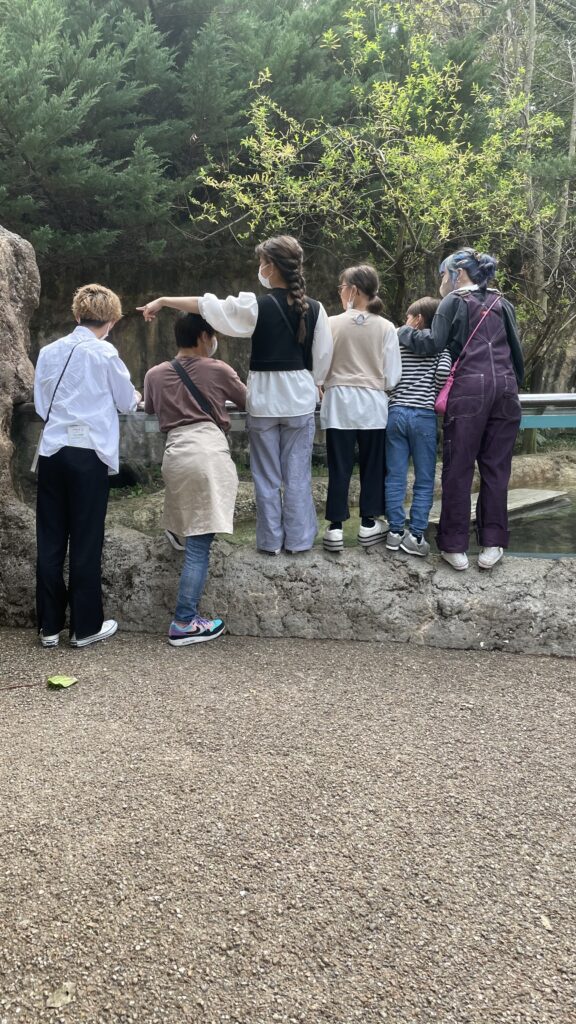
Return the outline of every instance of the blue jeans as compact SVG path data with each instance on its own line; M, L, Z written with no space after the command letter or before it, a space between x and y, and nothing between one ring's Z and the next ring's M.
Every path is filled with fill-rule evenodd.
M197 607L203 592L208 572L209 558L211 545L214 538L214 532L200 535L188 536L185 540L184 562L181 574L176 608L174 617L175 621L188 623L197 613Z
M385 488L386 504L386 515L393 533L403 533L405 526L405 516L404 501L406 492L409 458L413 460L415 477L409 527L412 534L420 535L426 530L433 499L436 459L437 431L436 415L433 410L398 405L390 407L386 432L386 462L387 468Z

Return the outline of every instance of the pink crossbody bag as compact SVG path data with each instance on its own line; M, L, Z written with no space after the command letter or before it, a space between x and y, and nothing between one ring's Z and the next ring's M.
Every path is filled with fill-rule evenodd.
M434 408L436 413L440 414L444 414L447 408L448 400L454 381L455 373L468 345L482 324L489 313L494 307L501 296L497 296L489 307L485 310L476 326L470 335L465 344L460 355L451 369L448 378L436 397Z

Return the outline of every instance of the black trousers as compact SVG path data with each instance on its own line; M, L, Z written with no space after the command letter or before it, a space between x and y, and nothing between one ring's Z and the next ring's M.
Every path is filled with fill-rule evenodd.
M385 508L384 492L385 476L385 429L369 430L352 430L326 429L327 457L329 476L326 510L326 518L333 523L349 519L348 496L350 481L354 465L355 447L358 443L360 479L360 515L364 517L376 517L384 514Z
M70 606L70 633L81 639L99 632L103 622L103 611L101 587L101 560L109 487L108 467L101 461L93 450L65 446L51 457L39 457L37 503L37 583L36 596L38 625L45 635L52 635L64 629L67 604ZM66 588L63 571L68 546L69 550L69 580Z

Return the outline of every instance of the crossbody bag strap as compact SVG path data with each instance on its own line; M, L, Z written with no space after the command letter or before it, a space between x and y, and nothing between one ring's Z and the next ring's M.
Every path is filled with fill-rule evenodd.
M223 433L223 429L216 417L215 411L212 405L192 380L186 370L178 360L174 358L171 362L172 367L174 368L185 385L202 410L208 415Z
M451 372L453 377L467 347L486 318L489 313L494 307L501 296L497 296L488 308L484 311L479 320L478 323L468 338L461 352L453 366Z
M281 305L278 301L275 296L271 294L269 297L274 302L282 317L285 323L288 327L292 335L296 338L298 333L298 328L295 330L293 326L290 322L286 314Z
M72 348L61 372L55 387L53 393L49 406L44 424L46 427L51 411L56 393L75 350L81 342L79 342Z
M500 296L498 295L487 309L483 313L480 318L477 325L471 333L464 346L458 360L459 362L462 357L466 348L488 315L491 310L492 310L499 300Z

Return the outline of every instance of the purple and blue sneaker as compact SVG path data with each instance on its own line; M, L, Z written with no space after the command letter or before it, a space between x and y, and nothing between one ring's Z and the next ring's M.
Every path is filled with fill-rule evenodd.
M225 623L219 618L212 620L208 620L196 615L192 619L185 627L178 626L173 620L170 625L168 639L169 644L173 646L183 646L215 639L223 633L225 629Z

